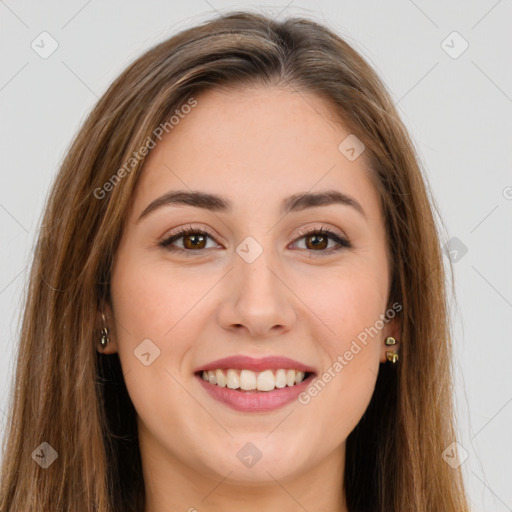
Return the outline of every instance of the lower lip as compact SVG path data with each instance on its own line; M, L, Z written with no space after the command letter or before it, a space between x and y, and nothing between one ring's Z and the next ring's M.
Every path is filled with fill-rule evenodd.
M314 373L302 382L291 387L277 388L271 391L265 392L261 392L241 391L215 385L206 381L199 375L196 376L204 388L213 398L238 411L245 412L266 412L275 410L285 406L296 399L309 385L314 377Z

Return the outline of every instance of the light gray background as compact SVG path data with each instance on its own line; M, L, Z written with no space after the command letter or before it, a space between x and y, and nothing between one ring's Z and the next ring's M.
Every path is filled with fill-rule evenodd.
M512 2L508 0L434 2L399 0L385 2L327 1L300 1L272 5L256 2L241 4L222 0L177 2L89 1L47 2L0 0L0 106L1 110L0 235L0 376L2 434L4 430L13 368L17 350L18 319L33 243L46 195L65 152L83 118L114 78L140 53L179 30L223 12L242 7L258 8L276 17L299 15L315 18L341 34L365 56L386 82L410 131L447 228L443 243L456 236L467 249L467 254L456 248L454 267L457 299L451 299L455 348L455 371L460 443L469 456L462 465L475 511L512 512L512 442L511 438L512 412L511 330L512 324L512 156L511 151L512 115ZM59 45L53 54L44 60L30 46L43 30L49 32ZM470 46L457 59L449 56L462 50L463 41L451 35L456 30Z

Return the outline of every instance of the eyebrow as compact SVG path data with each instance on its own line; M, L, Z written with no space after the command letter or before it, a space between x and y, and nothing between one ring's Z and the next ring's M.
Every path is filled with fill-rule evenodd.
M137 222L148 215L155 210L165 206L180 205L186 205L216 212L231 212L233 208L232 202L226 198L213 194L196 191L183 191L179 190L169 192L159 197L150 203L143 211L138 218ZM328 190L315 193L307 192L295 194L284 199L281 204L281 214L284 215L288 213L302 211L309 208L339 204L352 207L366 219L366 215L364 210L360 204L352 197L336 190Z

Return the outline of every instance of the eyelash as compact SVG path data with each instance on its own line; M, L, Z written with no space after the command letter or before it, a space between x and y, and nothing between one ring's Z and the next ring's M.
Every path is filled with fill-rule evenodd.
M340 245L335 248L325 249L318 251L304 249L311 253L319 253L314 256L326 256L344 249L353 247L349 241L349 240L328 229L321 227L322 228L307 229L300 232L298 238L295 239L294 243L303 238L314 235L322 235L326 236ZM195 229L191 227L182 227L178 232L173 234L160 242L158 245L173 253L185 253L187 257L189 256L200 255L206 251L206 249L201 249L195 250L172 247L172 243L185 236L191 234L198 234L209 237L216 242L215 238L209 233L201 229Z

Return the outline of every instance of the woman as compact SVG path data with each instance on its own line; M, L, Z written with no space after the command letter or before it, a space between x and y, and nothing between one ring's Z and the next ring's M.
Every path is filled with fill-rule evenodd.
M4 455L1 505L3 511L68 511L271 510L460 512L468 510L460 469L445 456L456 457L450 369L451 354L442 259L431 203L410 139L383 84L366 62L343 39L312 21L293 18L280 23L261 15L237 12L184 31L148 51L117 78L85 122L68 153L50 195L35 254L22 330L11 422Z

